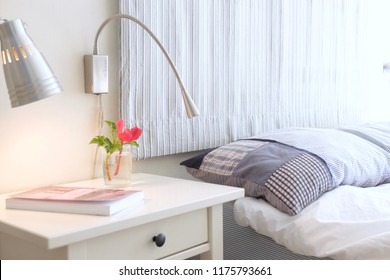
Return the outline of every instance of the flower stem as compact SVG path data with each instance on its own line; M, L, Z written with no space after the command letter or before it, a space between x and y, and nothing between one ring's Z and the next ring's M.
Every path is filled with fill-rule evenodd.
M109 181L111 181L111 177L109 167L109 160L110 154L106 154L105 161L105 167L107 179Z
M119 172L121 159L122 152L123 148L121 147L120 151L119 151L117 163L115 171L114 176L117 176Z

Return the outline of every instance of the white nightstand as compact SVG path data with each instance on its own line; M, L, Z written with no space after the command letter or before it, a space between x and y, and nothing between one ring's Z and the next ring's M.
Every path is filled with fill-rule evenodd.
M143 190L145 194L145 200L143 204L120 212L112 216L99 216L16 210L5 209L5 199L8 195L2 195L0 200L2 209L0 213L0 259L7 259L183 259L198 255L203 259L223 259L223 242L222 203L235 200L244 196L244 189L147 174L133 174L131 189ZM103 186L103 179L97 179L65 185L71 185L96 187ZM162 233L166 239L163 246L158 247L152 239Z

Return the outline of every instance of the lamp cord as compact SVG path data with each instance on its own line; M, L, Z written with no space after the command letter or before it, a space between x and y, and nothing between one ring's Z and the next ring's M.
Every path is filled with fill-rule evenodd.
M98 112L98 126L99 136L103 134L102 133L104 122L104 112L102 104L102 94L99 94L98 97L98 105L99 103Z
M99 94L98 97L98 106L97 115L98 121L97 119L98 129L98 135L101 136L102 134L103 127L104 123L104 111L102 103L102 94ZM96 146L95 152L93 165L92 178L95 178L96 174L96 167L98 160L97 160L99 152L99 146Z

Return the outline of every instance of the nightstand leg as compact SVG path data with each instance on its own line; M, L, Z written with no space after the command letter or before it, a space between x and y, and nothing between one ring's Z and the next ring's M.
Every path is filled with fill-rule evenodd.
M208 235L210 247L210 251L204 253L200 255L200 259L204 259L223 260L223 217L222 204L214 206L208 208Z
M68 246L67 249L67 259L72 260L86 260L87 258L87 248L85 242L78 242L80 243L75 243Z

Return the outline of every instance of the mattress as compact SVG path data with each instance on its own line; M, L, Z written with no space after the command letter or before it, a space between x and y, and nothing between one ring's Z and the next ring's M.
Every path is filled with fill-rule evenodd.
M368 188L360 188L348 185L343 185L322 195L319 199L308 206L296 215L292 216L282 212L263 200L251 197L247 197L237 200L234 205L234 218L239 225L252 228L258 233L269 237L279 244L298 254L320 258L343 259L390 259L390 184L384 184L380 186Z

